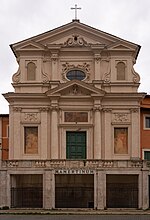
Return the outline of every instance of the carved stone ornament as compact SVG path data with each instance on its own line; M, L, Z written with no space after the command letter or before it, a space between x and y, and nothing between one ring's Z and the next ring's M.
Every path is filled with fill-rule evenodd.
M48 74L46 73L45 68L45 64L46 60L47 59L43 60L42 65L42 79L44 83L49 82Z
M107 59L103 59L102 61L104 64L105 68L103 76L104 83L110 83L111 69L110 59L109 58Z
M37 113L24 113L22 116L22 121L25 123L38 123L40 121L39 116L39 114Z
M114 113L113 116L113 120L112 118L113 122L119 123L120 122L125 122L123 123L128 122L130 121L129 114L127 113Z
M50 109L52 111L58 112L60 110L59 106L51 106Z
M78 85L73 85L72 90L73 88L73 94L75 95L79 92L79 88Z
M139 83L140 79L140 77L138 73L136 72L135 71L133 67L132 68L132 74L134 75L133 78L133 82L135 83Z
M52 54L51 59L53 63L53 64L57 64L56 63L58 59L58 55L59 54L56 53Z
M80 46L87 46L88 45L86 41L85 41L83 37L79 37L79 35L72 35L72 37L68 38L66 42L64 42L64 46L67 47L67 46L71 47Z
M95 111L93 112L100 111L102 110L102 107L100 106L95 106L95 108L94 106L92 110Z
M82 70L86 75L86 80L89 80L90 76L90 64L89 64L85 62L82 64L74 65L76 64L70 64L67 62L63 64L62 65L62 76L63 80L67 80L66 77L66 73L71 70L76 69Z
M95 56L94 57L97 64L101 61L101 55L99 54L95 54Z
M13 83L19 83L20 82L20 78L21 72L20 65L16 73L14 75L13 73L12 79Z

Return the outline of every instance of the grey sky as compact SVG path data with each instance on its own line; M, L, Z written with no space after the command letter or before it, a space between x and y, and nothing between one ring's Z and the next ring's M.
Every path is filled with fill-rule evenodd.
M81 22L96 28L142 46L137 61L134 68L141 75L141 84L139 90L141 92L146 92L150 94L150 75L149 71L150 57L149 53L150 49L150 0L0 0L0 79L0 114L9 112L8 104L1 94L4 93L13 91L13 87L11 85L12 80L11 79L12 75L17 71L18 66L14 55L9 46L9 45L36 35L47 31L70 22L71 22L74 17L74 11L69 9L76 4L83 9L78 11L78 18Z

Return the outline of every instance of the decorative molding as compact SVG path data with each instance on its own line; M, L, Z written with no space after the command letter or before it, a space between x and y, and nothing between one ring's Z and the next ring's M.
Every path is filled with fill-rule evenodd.
M85 62L83 64L73 65L75 64L70 64L67 62L63 64L62 65L62 76L63 80L67 80L66 77L66 73L71 70L75 69L79 69L83 71L84 73L85 71L86 77L86 78L84 79L89 80L90 76L90 64L89 64Z
M88 46L88 44L84 39L83 37L79 37L79 35L72 35L72 37L68 38L66 42L64 42L64 46L66 47L70 46L68 47L82 46Z
M114 113L112 116L112 121L117 123L120 122L125 122L123 123L128 122L130 121L129 113Z

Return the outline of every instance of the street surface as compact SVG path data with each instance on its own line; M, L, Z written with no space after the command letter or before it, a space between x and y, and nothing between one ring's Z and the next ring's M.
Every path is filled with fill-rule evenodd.
M0 215L0 220L150 220L150 215Z

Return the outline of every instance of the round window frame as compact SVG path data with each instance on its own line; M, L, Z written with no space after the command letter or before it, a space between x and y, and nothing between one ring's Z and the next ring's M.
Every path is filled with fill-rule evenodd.
M83 70L79 69L70 69L70 70L66 72L66 79L70 81L75 80L83 81L86 80L87 76L85 72ZM71 72L73 72L74 71L78 71L84 74L84 78L82 79L78 79L76 78L72 79L68 78L67 74Z

